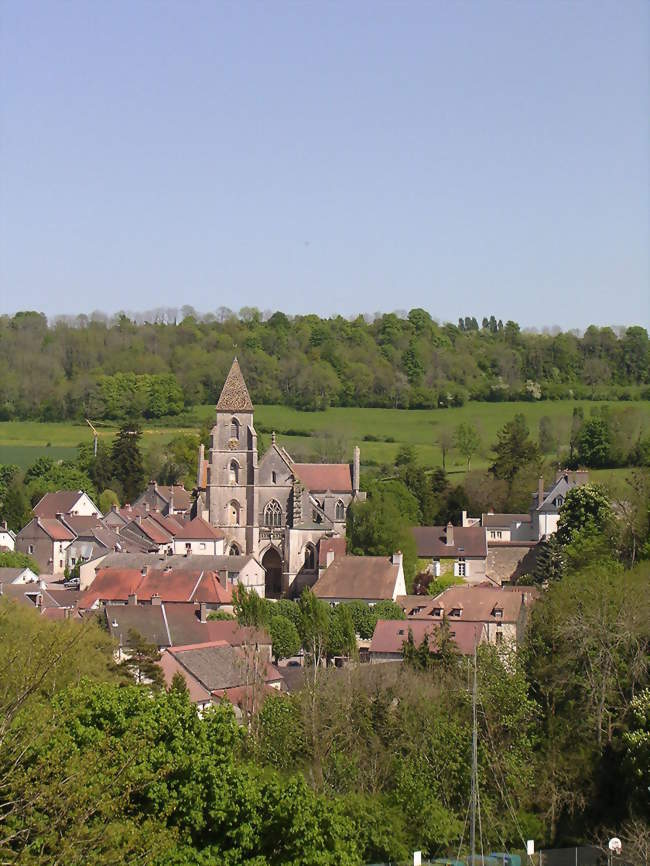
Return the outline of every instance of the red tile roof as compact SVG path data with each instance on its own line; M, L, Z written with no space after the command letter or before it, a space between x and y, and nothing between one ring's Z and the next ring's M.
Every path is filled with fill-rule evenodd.
M461 615L457 619L472 622L517 622L520 614L522 604L529 604L533 602L532 596L525 592L508 591L501 588L485 585L472 586L464 584L450 587L432 599L432 606L439 607L447 614L453 609L461 608ZM493 612L499 608L503 614L497 618Z
M59 541L73 540L76 535L58 520L54 518L38 518L38 523L41 528L43 528L52 540Z
M197 517L190 521L186 521L176 534L176 538L183 540L186 539L207 539L212 540L217 539L222 539L225 537L224 533L201 518Z
M308 490L322 492L329 490L335 492L344 492L351 493L353 489L351 469L350 464L314 464L294 463L291 468Z
M80 609L87 609L91 607L98 601L122 601L126 602L131 594L135 593L143 577L141 571L137 569L110 569L99 569L90 587L81 595L78 605Z
M401 653L403 644L408 638L409 629L412 633L415 645L419 646L427 634L430 638L429 643L431 648L435 650L436 643L435 636L440 626L440 622L427 620L379 620L376 625L370 647L370 653ZM481 624L462 622L450 622L450 632L461 653L468 655L473 653L475 646L481 641L482 631Z
M205 602L209 604L228 604L232 602L232 589L221 584L216 573L212 571L171 569L167 570L149 570L144 575L140 569L109 568L99 568L93 583L80 599L79 606L85 609L92 606L96 601L126 601L131 594L136 594L138 601L149 602L154 595L159 596L163 602L173 603L190 602Z
M327 552L334 552L335 558L346 554L346 547L347 545L346 538L342 537L335 537L333 538L322 538L319 543L319 566L326 567L327 563Z
M83 495L83 491L58 491L45 493L33 509L34 515L38 517L55 518L57 514L65 514L69 512Z

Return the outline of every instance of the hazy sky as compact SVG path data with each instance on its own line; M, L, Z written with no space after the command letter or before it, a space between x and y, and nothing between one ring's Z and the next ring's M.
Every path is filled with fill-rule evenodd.
M199 2L1 0L0 5L0 311L35 308L50 314L192 305L202 311L245 306L325 314L424 307L443 321L487 313L536 326L650 322L649 256L649 5L644 0L425 2Z

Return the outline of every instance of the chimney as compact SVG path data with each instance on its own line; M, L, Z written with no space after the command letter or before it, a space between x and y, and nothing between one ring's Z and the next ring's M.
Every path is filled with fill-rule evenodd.
M207 602L200 602L200 623L207 623Z
M537 508L539 509L543 503L544 497L544 481L543 476L540 476L538 480L538 491Z
M162 602L161 597L158 593L154 593L151 598L151 605L154 606L161 606Z
M141 517L138 513L138 515L136 515L135 520L138 525L141 525L142 519L141 521Z
M150 504L147 502L145 502L145 512L148 513L150 512Z
M62 519L64 516L63 512L57 512L56 515L55 514L57 520L62 520Z
M353 493L358 495L360 484L360 450L358 446L355 446L353 453L353 471L352 475L353 487Z
M462 515L462 519L461 524L463 527L467 526L467 512L466 510L462 510L461 515Z
M451 522L448 522L446 529L446 540L445 542L447 546L454 546L454 528Z
M401 566L403 561L403 556L402 552L398 550L396 553L392 554L391 559L391 563L394 565Z
M127 600L128 605L137 605L137 594L135 593L130 593Z
M329 567L331 565L335 558L335 551L333 550L328 550L326 553L326 567Z

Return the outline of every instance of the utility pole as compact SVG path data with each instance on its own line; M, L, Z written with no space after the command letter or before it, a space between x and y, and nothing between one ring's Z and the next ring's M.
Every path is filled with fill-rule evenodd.
M85 419L87 424L91 429L94 435L94 456L97 457L98 443L98 435L97 431L91 422L87 419Z
M471 788L471 807L470 830L470 845L472 866L475 866L475 859L476 855L475 844L476 816L477 807L478 781L478 743L477 720L477 652L475 644L474 651L474 661L472 703L473 730L472 739L472 765Z

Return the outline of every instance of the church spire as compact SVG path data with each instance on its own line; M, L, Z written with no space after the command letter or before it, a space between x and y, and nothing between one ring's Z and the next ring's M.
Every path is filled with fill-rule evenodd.
M253 406L245 381L238 362L237 358L235 357L225 382L216 406L217 411L224 412L253 412Z

